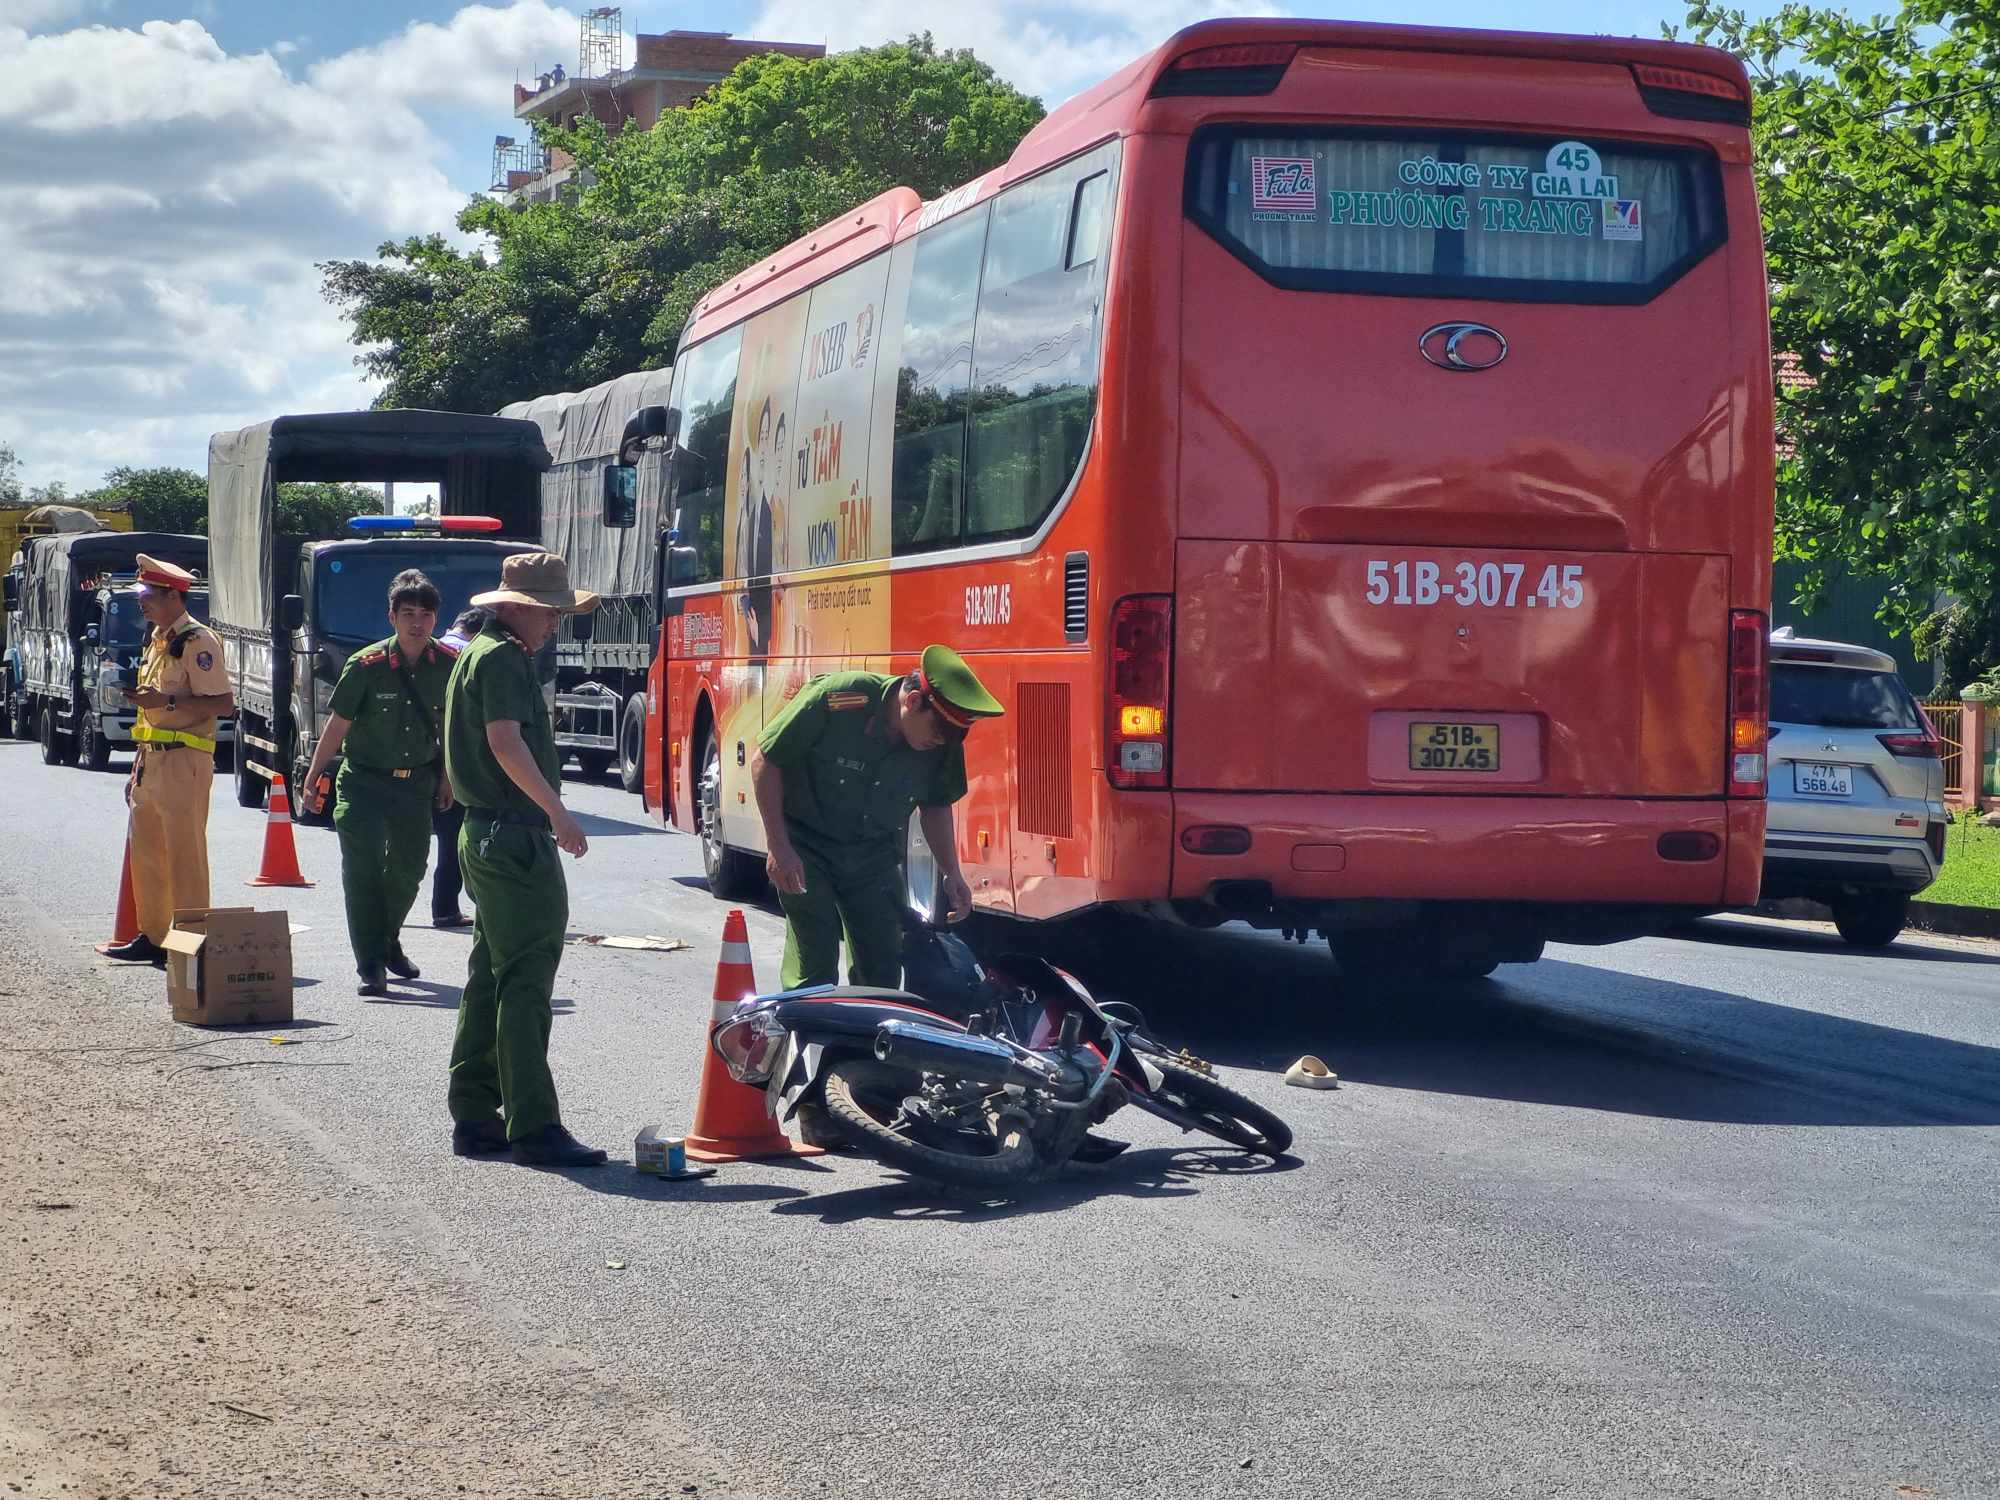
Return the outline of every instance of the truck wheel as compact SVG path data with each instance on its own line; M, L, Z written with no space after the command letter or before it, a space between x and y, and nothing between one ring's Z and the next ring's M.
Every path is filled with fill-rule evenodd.
M712 739L705 749L702 780L699 790L699 817L704 869L712 896L724 900L742 899L755 893L760 882L761 866L754 858L727 846L723 841L720 815L722 766L719 745Z
M111 745L97 725L93 722L88 731L88 739L86 755L89 768L94 771L102 772L109 769L111 756Z
M644 742L646 719L646 697L641 691L628 699L621 717L619 737L618 763L620 783L627 792L637 793L642 791L644 774Z
M583 750L576 752L577 763L584 777L589 780L597 781L603 778L613 761L613 753L601 750Z
M250 767L250 746L238 743L234 759L233 776L237 801L241 807L262 810L265 804L266 790L265 780ZM243 722L239 720L238 734L244 733Z
M77 748L73 735L62 734L58 726L58 717L53 705L42 709L42 759L45 764L53 766L74 766L77 758Z

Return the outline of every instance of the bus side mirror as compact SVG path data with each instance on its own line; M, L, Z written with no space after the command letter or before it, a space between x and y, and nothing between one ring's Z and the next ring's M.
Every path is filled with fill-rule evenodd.
M20 607L19 592L20 594L19 577L9 572L0 587L4 591L4 608L9 611L15 611Z
M638 454L650 440L659 440L670 448L677 439L679 424L678 410L656 405L640 408L628 420L621 435L619 456L620 464L635 462Z
M698 581L696 574L696 553L693 547L670 544L668 550L666 583L669 588L689 585Z
M279 609L279 624L281 629L288 633L297 631L303 628L305 617L304 602L302 596L295 594L287 594L282 597Z
M586 643L591 639L594 632L594 612L576 612L570 616L571 638L575 643Z
M609 528L628 529L636 526L638 493L638 471L634 465L622 463L606 467L603 474L602 503L602 523Z

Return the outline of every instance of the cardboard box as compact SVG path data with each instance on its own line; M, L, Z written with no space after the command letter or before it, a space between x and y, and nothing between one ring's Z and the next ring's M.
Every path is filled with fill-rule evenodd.
M177 911L165 941L170 1008L173 1020L196 1025L266 1024L293 1020L293 986L290 926L286 912L260 912L250 908L208 908Z

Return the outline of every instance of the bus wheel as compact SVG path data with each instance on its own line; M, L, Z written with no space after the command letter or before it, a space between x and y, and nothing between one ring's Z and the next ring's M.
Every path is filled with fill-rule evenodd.
M618 763L620 782L626 791L636 793L642 791L644 774L644 741L646 718L646 698L644 692L638 692L628 699L622 714L618 742Z
M711 739L705 750L699 797L700 832L704 869L712 896L726 900L740 899L756 893L760 875L759 863L753 858L727 846L723 841L721 814L722 765L719 744Z

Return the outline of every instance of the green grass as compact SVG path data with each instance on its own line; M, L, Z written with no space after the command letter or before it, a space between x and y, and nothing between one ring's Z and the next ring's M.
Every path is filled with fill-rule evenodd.
M1961 812L1958 821L1947 830L1946 860L1939 880L1916 897L1918 901L2000 909L2000 828L1982 827Z

